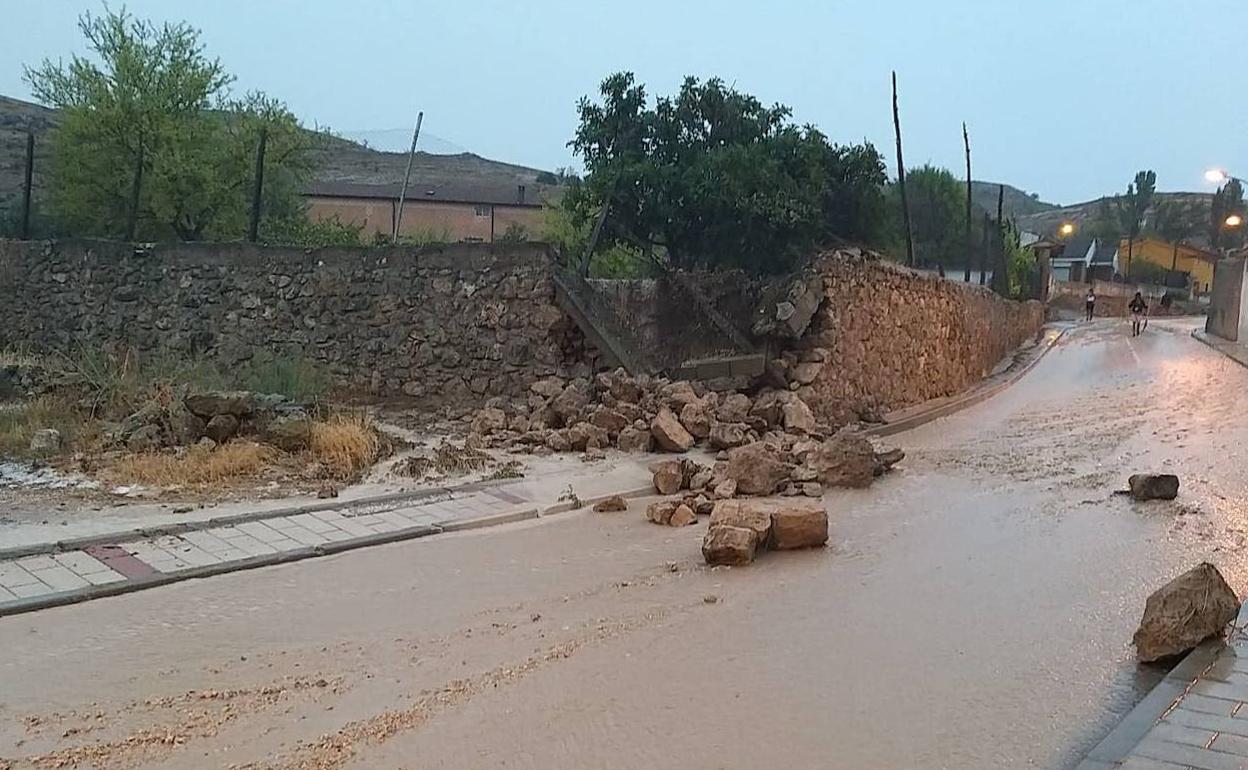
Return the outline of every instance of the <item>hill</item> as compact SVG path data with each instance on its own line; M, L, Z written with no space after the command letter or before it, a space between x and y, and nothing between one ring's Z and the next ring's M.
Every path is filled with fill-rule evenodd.
M1018 222L1021 229L1045 236L1055 236L1062 223L1071 222L1078 228L1087 227L1097 216L1105 197L1078 204L1041 211L1019 217ZM1146 221L1153 216L1158 205L1172 202L1182 206L1188 219L1197 232L1189 239L1193 245L1204 247L1208 245L1207 225L1212 195L1205 193L1181 192L1160 192L1155 195L1153 206L1146 213Z
M1038 195L1028 193L1006 183L1004 191L1003 211L1006 217L1016 219L1023 216L1037 214L1056 209L1056 205L1039 200ZM997 206L1000 183L972 180L972 201L974 206L995 216Z
M36 135L36 153L33 186L37 200L44 187L50 159L47 135L57 124L57 111L39 105L0 95L0 219L9 210L16 211L20 204L27 131ZM317 133L313 155L316 167L312 182L347 182L369 184L401 184L408 160L408 153L382 152L333 135ZM541 193L535 179L543 171L534 168L491 160L471 153L444 155L418 151L413 162L412 182L440 185L452 182L479 185L508 185L525 184L532 191Z

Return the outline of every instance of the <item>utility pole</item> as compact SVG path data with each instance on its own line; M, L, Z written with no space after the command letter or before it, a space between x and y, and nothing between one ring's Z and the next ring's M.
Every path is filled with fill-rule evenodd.
M997 216L997 226L998 236L996 240L996 245L993 287L1001 296L1008 296L1010 292L1010 285L1005 255L1006 249L1006 228L1003 216L1004 184L999 184L998 189Z
M125 240L133 242L136 236L145 154L145 148L140 138L132 184L131 197L126 230Z
M414 131L403 183L401 187L392 235L392 243L397 243L399 235L404 204L417 145L423 119L423 111L419 111Z
M892 71L892 84L893 98L892 103L896 142L897 168L899 194L902 206L906 245L906 264L914 267L915 261L911 222L905 183L905 169L902 151L902 141L899 114L896 71Z
M259 224L261 215L263 186L264 166L267 143L267 128L261 127L256 154L253 192L248 235L248 240L253 243L257 241Z
M983 219L982 245L979 256L979 278L978 282L980 286L984 286L986 282L986 273L991 261L989 256L992 248L991 235L992 224L990 215L985 211Z
M963 131L966 162L966 207L965 211L966 227L966 248L964 276L964 282L969 283L971 279L971 257L973 250L972 219L972 194L971 157L969 143L969 136L966 123L964 121L962 125Z
M22 216L19 233L19 239L24 240L29 239L32 198L32 184L35 138L33 132L28 132L27 136L24 175Z

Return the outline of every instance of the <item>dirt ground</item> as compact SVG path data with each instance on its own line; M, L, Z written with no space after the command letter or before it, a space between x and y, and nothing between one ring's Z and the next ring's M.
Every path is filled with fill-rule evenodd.
M1099 322L1068 337L1014 388L963 412L895 438L910 454L902 468L867 490L830 492L831 547L820 551L768 554L746 569L706 569L697 550L705 525L672 530L642 521L642 500L622 514L569 513L519 525L425 539L0 619L0 768L300 768L934 768L1071 767L1163 673L1135 665L1129 641L1148 592L1204 558L1216 562L1241 593L1248 585L1245 538L1248 372L1189 338L1183 322L1159 324L1132 341L1118 322ZM1176 503L1136 504L1112 493L1131 471L1170 468L1185 480Z

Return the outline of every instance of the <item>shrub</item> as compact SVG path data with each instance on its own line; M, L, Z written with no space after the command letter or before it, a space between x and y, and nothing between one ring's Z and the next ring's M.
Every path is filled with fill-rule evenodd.
M370 417L362 413L337 414L323 420L315 421L312 426L308 450L311 457L323 467L325 476L338 479L352 478L367 469L390 449L390 443L378 430Z

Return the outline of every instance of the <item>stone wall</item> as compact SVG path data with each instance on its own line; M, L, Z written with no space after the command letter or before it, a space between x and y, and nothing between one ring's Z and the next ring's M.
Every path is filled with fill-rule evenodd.
M528 244L463 244L440 247L307 250L239 244L174 244L145 247L101 241L20 242L0 240L0 345L20 345L71 352L78 347L125 347L140 356L162 352L213 359L229 368L262 351L307 357L325 367L339 384L379 395L409 395L433 403L472 404L493 395L522 394L533 379L566 371L567 364L583 357L578 334L554 302L550 257L544 246Z
M1045 319L1041 303L1004 300L985 288L939 278L856 253L840 252L818 258L806 275L808 284L822 284L822 301L802 336L790 344L780 360L786 380L822 420L834 425L961 392L979 381L1021 344L1036 337Z

